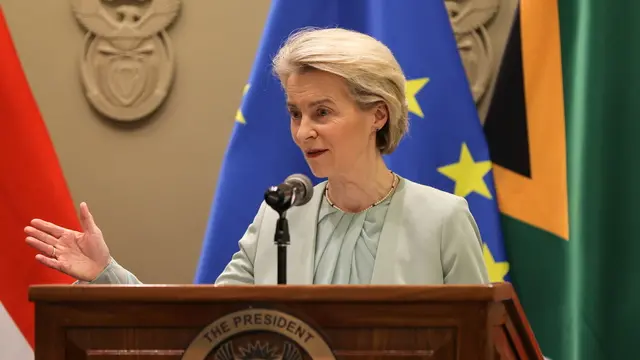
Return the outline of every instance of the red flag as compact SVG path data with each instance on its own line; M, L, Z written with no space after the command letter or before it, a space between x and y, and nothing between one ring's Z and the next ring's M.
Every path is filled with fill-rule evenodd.
M80 224L51 140L25 76L2 11L0 6L0 302L33 350L34 344L34 306L28 299L28 286L35 284L70 283L74 280L35 261L36 251L25 243L24 229L33 217L45 219L72 229L81 229Z

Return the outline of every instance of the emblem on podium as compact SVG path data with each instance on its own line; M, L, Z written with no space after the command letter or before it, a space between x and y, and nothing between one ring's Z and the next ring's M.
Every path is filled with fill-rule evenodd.
M335 360L333 353L327 343L319 333L303 321L291 315L277 310L253 308L232 313L218 319L203 329L190 344L184 353L182 360L203 360L207 359L224 360L305 360L309 359L320 360Z

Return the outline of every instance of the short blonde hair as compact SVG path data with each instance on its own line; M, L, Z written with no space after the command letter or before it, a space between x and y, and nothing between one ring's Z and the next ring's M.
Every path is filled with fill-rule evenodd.
M376 136L376 145L382 154L389 154L393 152L408 129L408 108L405 96L405 77L399 64L388 47L372 37L358 32L339 28L304 28L292 34L281 48L273 60L273 70L283 84L291 74L309 69L315 69L328 72L344 78L355 101L362 108L369 108L382 100L388 110L388 119L383 128L379 130Z

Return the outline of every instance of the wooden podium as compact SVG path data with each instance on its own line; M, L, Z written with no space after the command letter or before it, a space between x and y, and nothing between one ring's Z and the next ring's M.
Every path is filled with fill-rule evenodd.
M36 319L35 360L86 359L150 359L219 360L270 359L287 360L321 359L543 359L542 355L511 285L506 283L483 286L250 286L174 285L110 286L106 285L34 286L30 288L30 300L35 303Z

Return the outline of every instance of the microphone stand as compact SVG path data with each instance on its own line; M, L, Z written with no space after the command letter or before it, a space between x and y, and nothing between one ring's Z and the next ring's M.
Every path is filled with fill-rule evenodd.
M277 278L278 284L287 284L287 279L286 275L287 271L287 247L290 243L290 239L288 223L286 216L286 212L279 212L279 217L276 223L276 227L274 237L274 241L277 247Z
M277 280L279 285L286 284L287 282L287 247L290 243L290 237L288 223L286 216L286 211L292 206L294 199L286 199L285 195L276 187L270 187L265 193L265 201L270 206L278 213L279 217L276 223L276 227L274 237L274 242L277 247Z

